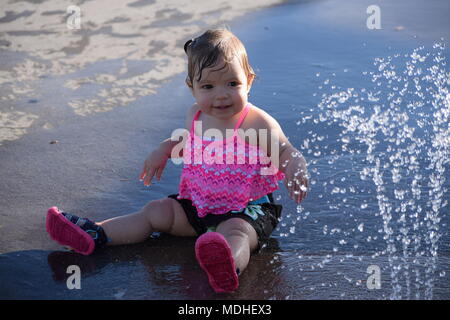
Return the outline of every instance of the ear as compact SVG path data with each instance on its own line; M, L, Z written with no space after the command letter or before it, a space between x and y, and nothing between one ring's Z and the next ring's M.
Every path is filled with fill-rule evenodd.
M186 84L190 90L192 95L194 96L193 87L191 82L190 82L187 78L185 82Z
M255 77L255 75L251 74L249 74L247 78L247 81L248 93L250 90Z

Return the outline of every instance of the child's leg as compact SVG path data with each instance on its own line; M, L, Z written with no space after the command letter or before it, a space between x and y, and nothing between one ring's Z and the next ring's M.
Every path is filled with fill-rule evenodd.
M87 255L91 254L97 246L103 246L109 240L108 244L113 245L137 243L144 240L149 237L152 232L164 232L180 236L195 236L196 233L188 221L183 209L177 201L171 198L166 198L158 200L151 201L138 212L128 215L121 216L96 223L84 218L80 218L74 215L61 212L55 207L50 208L47 214L46 225L47 231L54 240L63 245L71 247L78 252Z
M238 275L247 267L251 252L257 248L257 235L255 229L246 221L240 218L233 218L222 222L217 227L216 232L207 232L197 239L195 247L197 261L208 276L209 283L216 292L233 292L238 288L239 284Z
M235 265L241 274L247 266L250 258L250 254L257 248L258 238L256 231L247 221L239 218L232 218L219 224L216 230L224 236L230 246Z
M107 236L110 241L107 245L115 245L137 243L143 241L149 237L152 232L163 232L178 236L194 236L197 234L188 221L185 213L182 207L176 200L169 198L164 198L157 200L151 201L138 212L109 219L98 223L104 230Z

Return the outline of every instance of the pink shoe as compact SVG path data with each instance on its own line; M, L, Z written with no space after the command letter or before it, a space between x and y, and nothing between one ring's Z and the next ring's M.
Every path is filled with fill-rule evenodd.
M90 235L75 224L70 221L59 211L57 207L51 207L48 211L46 221L46 229L51 238L62 245L71 247L75 251L84 255L89 255L94 251L95 245L94 239Z
M202 269L207 273L210 284L215 291L216 292L233 292L238 288L239 282L233 257L232 256L231 250L226 240L222 234L215 232L207 232L197 239L195 246L196 257Z

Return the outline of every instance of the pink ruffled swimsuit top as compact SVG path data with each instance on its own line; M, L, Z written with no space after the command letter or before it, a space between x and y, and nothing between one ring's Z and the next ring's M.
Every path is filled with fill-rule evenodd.
M223 214L231 211L244 209L249 202L260 198L278 189L278 181L284 179L284 174L275 167L271 162L265 151L259 147L248 143L237 134L238 129L248 113L251 106L249 102L242 111L239 119L234 128L232 137L225 139L211 140L203 139L195 134L195 123L199 116L201 111L197 111L192 122L190 134L183 150L183 158L184 164L180 180L178 199L190 199L197 210L199 218L211 214Z

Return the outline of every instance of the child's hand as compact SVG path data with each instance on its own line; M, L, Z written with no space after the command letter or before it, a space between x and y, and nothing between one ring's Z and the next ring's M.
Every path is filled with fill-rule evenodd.
M290 159L285 172L285 177L284 181L285 185L289 192L289 196L298 204L307 196L308 184L308 174L306 164L306 160L302 157L295 157Z
M152 178L156 175L157 180L160 181L162 173L166 165L168 158L167 154L162 150L158 148L151 153L147 158L144 163L143 169L140 175L140 180L143 180L146 187L151 185Z

